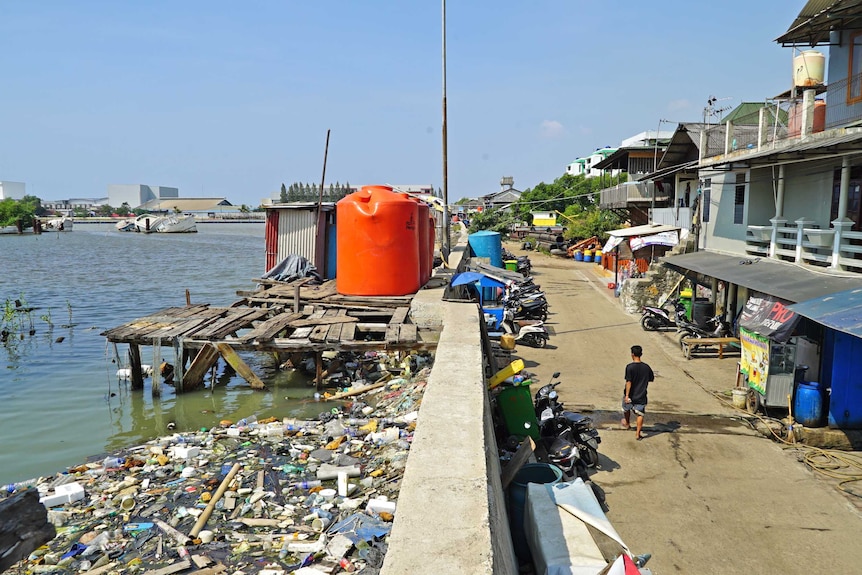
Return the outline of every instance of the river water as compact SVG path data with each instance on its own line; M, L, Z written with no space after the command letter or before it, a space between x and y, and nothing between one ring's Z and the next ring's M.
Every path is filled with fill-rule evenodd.
M130 392L129 383L118 381L114 350L100 334L105 330L168 307L185 305L187 289L192 302L225 307L238 299L237 290L253 290L264 269L264 225L255 224L202 223L197 234L145 234L117 232L111 223L89 224L76 222L72 232L17 236L0 234L0 321L7 305L35 308L30 314L13 313L20 335L0 344L0 485L42 475L50 475L89 458L167 434L210 427L224 419L235 421L245 416L310 417L322 411L312 398L314 390L303 375L277 369L272 359L259 355L243 356L270 389L255 392L238 376L223 375L221 368L214 387L176 397L171 386L163 386L161 398L152 398L149 377L143 391ZM141 347L143 363L152 363L152 347ZM120 360L126 362L127 346L119 345ZM165 346L161 356L170 361L174 352Z

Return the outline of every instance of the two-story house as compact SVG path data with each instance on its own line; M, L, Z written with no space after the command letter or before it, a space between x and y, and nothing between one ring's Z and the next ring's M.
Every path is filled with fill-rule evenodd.
M793 85L744 118L737 117L700 131L697 188L691 202L697 252L664 258L664 264L709 287L715 306L742 327L743 371L749 372L750 403L769 402L787 405L786 393L801 376L832 388L829 425L862 428L862 379L858 376L860 365L848 370L848 350L853 362L862 350L862 322L837 321L809 302L826 301L853 303L851 290L862 290L862 4L854 0L810 0L777 43L793 49ZM797 355L814 343L817 353L807 355L808 375L798 373L799 358L791 359L787 344L798 340ZM749 353L754 346L762 350L759 358ZM792 321L794 330L780 329ZM751 366L759 360L762 373ZM776 393L767 389L771 380Z

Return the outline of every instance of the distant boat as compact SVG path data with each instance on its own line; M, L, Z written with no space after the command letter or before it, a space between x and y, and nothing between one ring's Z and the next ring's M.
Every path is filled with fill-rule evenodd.
M192 233L197 232L195 219L193 215L170 214L166 215L144 214L139 216L135 220L135 224L137 231L147 233Z
M70 217L62 217L58 218L54 218L47 221L43 226L43 230L48 231L72 231L73 227L73 219Z

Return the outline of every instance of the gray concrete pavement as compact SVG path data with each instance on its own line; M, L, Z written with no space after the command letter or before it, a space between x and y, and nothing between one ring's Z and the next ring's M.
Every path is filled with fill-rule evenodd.
M624 313L595 265L530 252L536 280L547 294L551 307L548 323L556 332L546 350L519 346L515 354L524 359L538 381L545 382L554 371L561 371L560 397L569 408L591 409L601 428L601 467L592 477L606 492L610 519L634 553L653 553L649 566L658 575L672 573L712 573L725 575L757 573L796 574L858 572L862 559L862 548L856 544L862 523L855 501L800 463L796 450L789 450L755 432L738 410L719 398L735 385L737 357L684 359L671 334L643 332L638 317ZM656 380L650 387L644 440L637 442L633 431L623 431L619 424L624 367L629 360L629 347L635 344L644 346L644 360L654 368ZM516 244L507 247L518 253Z

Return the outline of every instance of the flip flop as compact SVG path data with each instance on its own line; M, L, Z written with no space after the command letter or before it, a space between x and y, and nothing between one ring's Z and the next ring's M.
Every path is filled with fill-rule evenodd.
M645 436L643 435L641 435L636 437L636 440L639 441L643 439L644 439Z
M631 426L625 423L625 420L621 420L621 426L623 430L627 430L631 429Z

